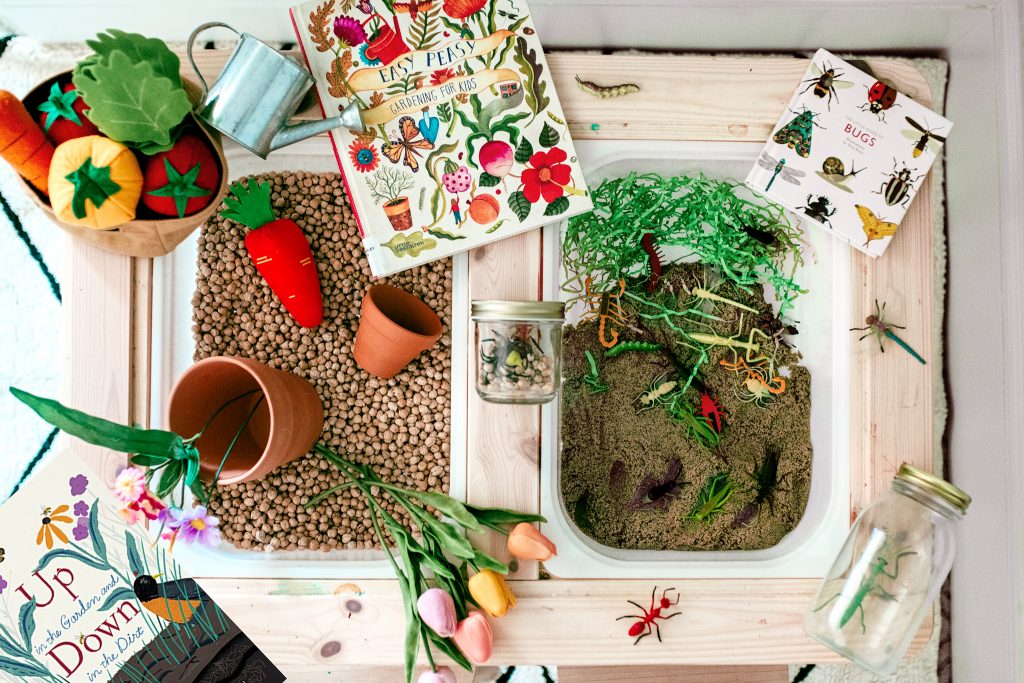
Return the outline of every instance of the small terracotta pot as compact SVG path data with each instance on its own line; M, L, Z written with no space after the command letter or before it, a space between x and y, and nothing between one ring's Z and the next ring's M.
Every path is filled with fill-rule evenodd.
M304 379L247 358L227 356L216 356L199 361L186 370L172 388L168 403L167 422L170 430L186 438L198 433L217 410L237 397L257 389L253 394L226 406L213 420L196 444L200 454L201 478L211 482L231 442L261 397L263 398L230 453L217 483L222 485L239 483L262 478L278 467L285 465L309 452L322 433L324 420L322 403L314 387Z
M384 379L393 377L418 355L435 344L441 336L442 328L440 318L425 303L415 296L396 287L382 284L371 287L364 296L361 307L361 317L355 340L353 352L357 365L371 374Z
M407 197L400 197L392 201L381 205L395 231L403 231L412 227L411 207Z

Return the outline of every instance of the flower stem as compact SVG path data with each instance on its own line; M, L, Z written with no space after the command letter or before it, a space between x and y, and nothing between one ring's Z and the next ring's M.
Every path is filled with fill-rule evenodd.
M261 395L257 402L253 406L246 418L237 431L225 452L221 462L216 471L213 481L213 485L216 486L223 468L228 458L236 443L248 425L257 410L264 400L265 396Z
M259 387L252 390L236 396L220 406L210 417L199 432L184 442L187 444L192 444L203 436L212 423L221 412L229 406L238 401L255 393L262 391Z

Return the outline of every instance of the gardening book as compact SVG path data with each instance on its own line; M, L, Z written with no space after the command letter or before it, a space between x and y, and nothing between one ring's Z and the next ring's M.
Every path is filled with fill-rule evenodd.
M57 455L0 508L0 678L6 681L165 683L244 681L280 682L286 678L192 579L187 577L165 548L150 541L144 524L147 514L120 505L98 476L70 452Z
M371 271L376 276L386 275L590 210L592 204L539 41L525 0L318 0L292 8L291 13L298 40L314 79L325 116L335 116L355 99L363 110L365 132L336 128L330 136L360 229Z
M748 186L820 226L874 258L885 252L954 124L883 82L822 49L818 50L746 180Z

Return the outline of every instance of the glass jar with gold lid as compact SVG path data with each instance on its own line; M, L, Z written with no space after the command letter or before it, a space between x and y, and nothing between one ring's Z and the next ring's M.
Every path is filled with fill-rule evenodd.
M834 564L826 576L816 597L805 615L804 628L809 635L858 664L880 675L889 675L895 670L921 623L933 607L933 603L952 566L955 550L954 529L972 500L965 492L936 476L904 463L893 480L891 489L866 508L855 522Z
M483 399L491 402L536 404L548 402L557 395L560 381L560 359L565 303L554 301L512 301L478 300L472 302L471 312L474 323L476 344L476 390Z

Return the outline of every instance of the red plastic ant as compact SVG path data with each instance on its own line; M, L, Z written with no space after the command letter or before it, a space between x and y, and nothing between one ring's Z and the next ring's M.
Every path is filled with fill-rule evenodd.
M625 615L615 620L630 619L641 619L630 627L628 633L630 637L637 636L634 646L644 637L651 634L652 628L657 635L659 642L663 642L656 619L667 620L682 613L678 612L668 615L662 615L661 612L679 603L681 596L677 594L676 600L672 603L667 597L668 592L676 590L671 588L665 590L659 602L659 606L655 608L655 598L657 587L656 585L652 591L650 610L645 608L631 600L626 601L642 610L643 615Z
M722 430L722 426L724 417L724 412L721 407L713 397L705 391L701 394L701 413L711 429L720 434Z

